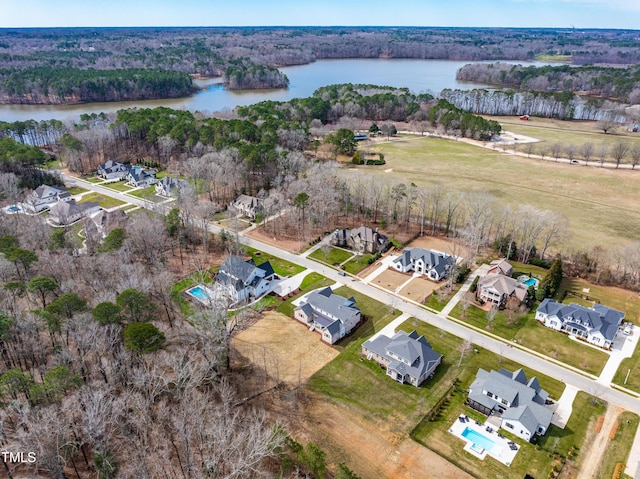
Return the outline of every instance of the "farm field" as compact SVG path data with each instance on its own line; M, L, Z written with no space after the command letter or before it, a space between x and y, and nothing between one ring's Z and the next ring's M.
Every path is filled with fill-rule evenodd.
M447 190L451 189L466 192L477 190L487 190L499 203L514 207L525 204L562 213L569 221L570 235L564 240L563 249L570 248L590 249L597 245L611 246L630 242L640 237L640 211L635 206L640 195L639 172L582 166L543 161L486 149L465 143L429 137L413 137L379 144L372 149L385 155L387 163L384 167L373 167L361 168L363 174L380 176L391 181L413 182L420 186L439 184Z

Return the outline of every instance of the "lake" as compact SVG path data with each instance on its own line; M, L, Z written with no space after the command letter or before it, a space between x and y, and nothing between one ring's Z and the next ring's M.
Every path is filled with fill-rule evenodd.
M54 118L62 120L76 119L82 113L114 112L120 109L135 107L150 108L161 106L194 111L209 112L219 111L256 103L266 100L285 101L298 97L309 97L318 88L325 85L340 83L360 83L399 87L407 87L414 93L428 92L437 95L442 89L451 88L472 89L487 85L457 81L455 77L456 71L463 65L474 62L464 61L400 59L341 59L339 60L321 60L311 64L280 68L290 79L289 89L234 91L225 89L221 83L221 79L197 80L196 84L202 89L198 92L185 98L126 102L96 103L73 105L0 105L0 120L9 122L29 119L46 120Z

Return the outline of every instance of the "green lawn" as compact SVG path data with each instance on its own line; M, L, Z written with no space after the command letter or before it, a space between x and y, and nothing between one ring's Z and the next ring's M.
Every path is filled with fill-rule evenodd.
M517 277L521 275L527 275L535 278L542 279L547 275L549 270L534 265L522 263L515 261L510 260L509 263L513 266L514 270L513 277Z
M335 266L339 265L354 255L355 253L332 247L326 256L322 250L323 249L318 249L309 255L309 257L329 264Z
M85 181L87 181L91 183L101 183L106 180L102 179L104 178L96 177L90 177L85 179Z
M108 209L113 207L120 206L125 204L124 202L114 198L95 192L85 194L79 202L79 203L94 202L98 202L102 208Z
M306 268L294 264L264 252L252 248L248 248L247 253L254 260L256 264L260 264L269 261L271 264L275 272L279 276L292 276L301 272Z
M511 155L463 143L430 137L417 137L378 145L371 148L385 155L388 173L374 169L358 170L359 175L378 175L389 181L412 182L419 186L439 184L446 190L470 191L485 190L492 194L501 205L510 205L515 207L524 203L543 210L549 209L560 213L568 219L570 235L560 247L587 250L598 245L614 245L625 244L640 237L640 209L634 207L640 195L640 184L637 180L637 174L629 171L580 167L573 165L548 162ZM558 131L561 137L565 131Z
M448 294L439 294L441 289L437 290L430 296L425 304L427 307L437 311L442 311L447 304L453 297L459 289L461 285L454 283L453 288Z
M123 181L121 182L115 182L107 184L104 185L104 187L117 191L122 192L126 192L132 189L134 189Z
M615 437L608 442L603 458L598 475L599 478L612 478L615 467L618 462L626 464L629 457L630 450L633 443L640 419L638 415L628 411L619 414L618 421L619 425Z
M515 340L521 345L592 374L599 375L609 357L605 352L573 340L564 334L545 327L535 320L535 306L525 315L514 314L510 321L506 311L501 311L497 313L493 321L491 330L486 330L487 322L486 312L472 305L466 312L466 317L462 318L462 306L459 302L451 313L452 316L483 330L509 340Z
M129 193L130 195L156 203L160 202L166 199L155 194L155 187L156 186L152 185L145 188L133 191Z
M77 195L89 191L88 189L77 186L75 186L73 187L67 188L67 192L68 191L70 195Z
M368 260L374 257L372 254L364 254L366 255L357 256L350 260L344 264L344 270L347 272L355 275L356 274L369 265Z

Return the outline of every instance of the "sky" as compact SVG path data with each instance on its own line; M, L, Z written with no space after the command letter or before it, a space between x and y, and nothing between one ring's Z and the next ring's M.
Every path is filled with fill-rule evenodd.
M419 26L601 28L640 29L640 0L366 0L118 0L0 0L0 27L66 27L89 26L101 27L118 26L383 26Z

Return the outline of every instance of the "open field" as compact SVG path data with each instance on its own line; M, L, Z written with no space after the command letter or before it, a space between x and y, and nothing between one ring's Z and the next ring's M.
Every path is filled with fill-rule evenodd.
M513 319L509 320L508 311L501 311L497 313L488 332L506 339L516 341L523 346L595 375L600 374L609 357L606 353L581 342L570 339L568 335L546 328L535 320L535 305L530 312L524 315L513 314ZM486 330L487 323L486 312L475 306L471 305L462 318L463 310L459 303L450 314L455 317L482 330Z
M606 448L598 474L598 478L612 478L616 464L619 462L626 464L634 439L640 419L638 415L626 410L617 417L618 425L614 438L609 441Z
M77 195L89 191L88 189L80 187L81 186L74 186L66 189L70 195Z
M419 277L411 280L400 292L401 295L405 297L423 304L426 298L442 285L442 283L436 283L423 277Z
M109 209L118 206L124 205L125 203L117 199L107 196L101 194L96 192L84 194L79 203L94 202L98 202L102 208Z
M302 384L313 374L337 356L338 352L329 345L321 341L321 335L316 332L311 332L302 324L296 320L274 311L264 312L262 318L252 326L236 335L233 339L233 347L241 353L248 360L263 370L265 374L277 381L284 381L290 384Z
M640 195L640 172L584 167L542 161L485 149L464 143L435 138L414 137L376 146L376 150L385 154L387 173L383 170L361 169L362 174L381 176L390 180L421 185L439 184L448 189L464 191L485 190L492 194L501 203L513 205L530 204L540 209L549 209L562 213L569 221L571 236L565 239L564 247L589 249L597 245L611 246L630 242L640 237L640 210L635 206Z
M123 181L119 182L115 182L103 185L106 188L121 192L125 192L129 191L133 189L134 188L127 184Z

